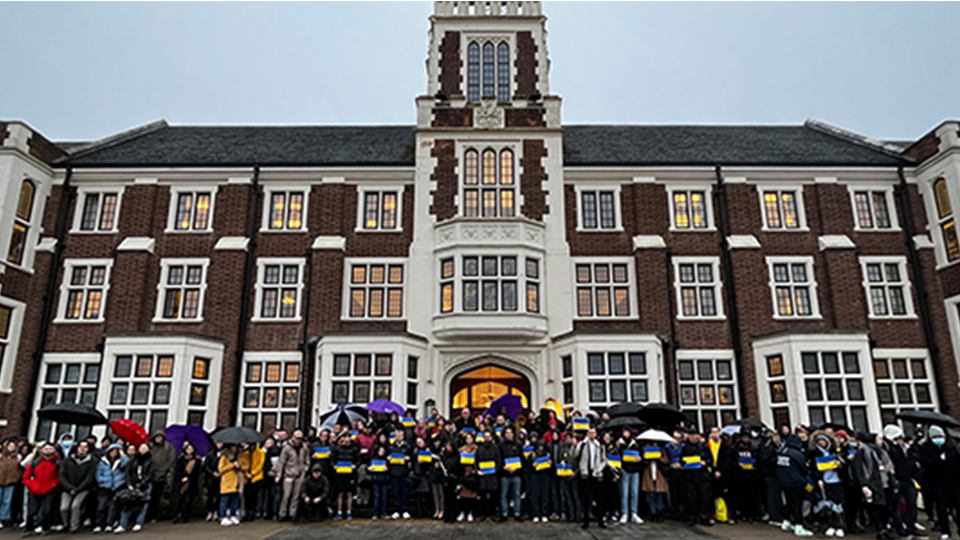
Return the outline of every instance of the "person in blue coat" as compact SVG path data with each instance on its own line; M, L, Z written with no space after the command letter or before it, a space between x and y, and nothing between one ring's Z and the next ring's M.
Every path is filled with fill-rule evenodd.
M779 483L786 502L784 519L781 527L785 532L792 528L796 536L811 536L813 533L805 528L802 523L802 508L804 497L804 492L807 482L808 473L807 460L803 450L803 441L796 435L789 435L779 453L777 461L777 474Z
M94 533L110 532L116 524L118 517L118 509L114 497L117 490L125 484L125 470L128 460L127 456L123 454L121 444L111 444L108 448L98 464L96 472L97 492L97 509Z

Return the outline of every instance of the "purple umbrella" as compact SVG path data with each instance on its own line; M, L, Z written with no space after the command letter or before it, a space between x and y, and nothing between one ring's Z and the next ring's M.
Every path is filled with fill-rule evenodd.
M508 394L503 394L491 403L490 407L484 412L483 417L499 415L502 408L505 410L505 415L515 421L523 410L522 402L519 396Z
M164 434L167 440L174 448L179 453L182 449L184 441L189 441L195 448L199 456L205 456L209 453L213 446L208 434L200 427L196 425L174 425L165 429Z
M386 414L395 413L399 415L403 415L405 411L404 407L396 403L389 400L375 400L364 407L368 411Z

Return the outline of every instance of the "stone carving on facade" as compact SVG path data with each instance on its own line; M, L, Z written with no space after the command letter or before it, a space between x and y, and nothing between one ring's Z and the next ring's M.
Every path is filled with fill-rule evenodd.
M445 246L459 242L470 243L487 243L491 244L504 243L514 244L521 242L536 247L542 247L544 239L543 231L536 226L524 223L513 222L509 223L452 223L442 225L437 234L437 240L438 246Z
M475 126L480 129L502 129L504 126L504 113L502 108L498 106L497 102L493 99L488 100L484 99L474 111Z
M490 361L497 360L511 362L518 364L528 369L535 374L539 371L540 354L520 354L480 353L455 355L441 354L443 367L444 372L456 367L462 365L466 368L475 361Z

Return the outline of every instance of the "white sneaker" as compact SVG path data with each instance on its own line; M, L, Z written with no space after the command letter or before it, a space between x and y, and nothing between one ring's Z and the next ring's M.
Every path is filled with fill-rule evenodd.
M548 517L543 517L542 520L543 523L548 523L549 521Z
M457 518L458 523L459 522L461 522L464 520L465 516L465 515L462 511Z
M142 526L138 524L135 524L132 529L132 532L139 532L142 528Z
M843 538L845 535L844 530L842 529L837 529L835 532L835 537L839 538Z
M222 517L220 524L225 527L227 526L231 526L233 524L229 517L224 517L223 519Z
M117 528L113 530L113 533L116 534L120 534L125 532L125 530L123 527L119 526Z
M90 526L92 523L92 521L88 518L83 521L83 526L86 527Z
M392 519L396 520L400 518L400 514L396 512L395 512L391 515L391 519Z
M468 522L472 522L474 521L474 517L471 511L467 516L467 520Z
M624 524L626 524L628 520L628 516L624 515L619 519L619 523Z
M948 534L944 534L942 535L941 536L941 540L948 540L950 539L950 535Z
M642 524L645 522L636 514L632 514L632 519L633 523L638 524Z
M534 517L533 519L533 523L539 523L540 519L539 517Z
M231 516L230 519L233 525L237 525L240 524L240 520L239 516L233 515L235 516Z
M55 532L59 532L63 531L64 527L63 525L55 525L51 527L51 530Z
M781 528L783 531L787 531L793 528L792 524L790 524L790 522L786 520L784 520L781 524Z
M824 534L829 537L833 537L834 536L836 531L835 530L835 529L831 527L827 529Z
M113 530L112 526L109 526L109 525L103 530L107 533L113 532L111 531Z
M411 515L407 512L405 512L402 514L402 518L406 520L411 519Z
M39 535L41 535L43 532L43 528L41 527L36 527L34 530L34 534Z
M95 527L92 531L93 534L98 534L102 532L102 528L98 526L99 527Z
M813 534L811 531L807 530L801 525L796 525L794 529L794 535L802 537L812 536Z

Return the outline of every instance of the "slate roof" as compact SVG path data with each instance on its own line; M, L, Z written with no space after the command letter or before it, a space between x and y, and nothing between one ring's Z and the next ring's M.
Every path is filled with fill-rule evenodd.
M170 126L161 123L83 147L72 147L73 153L57 164L81 167L200 166L207 167L252 166L414 166L414 126L258 126L224 127ZM570 166L895 166L913 163L910 158L839 130L823 129L809 123L801 126L689 126L573 125L564 127L564 166Z

